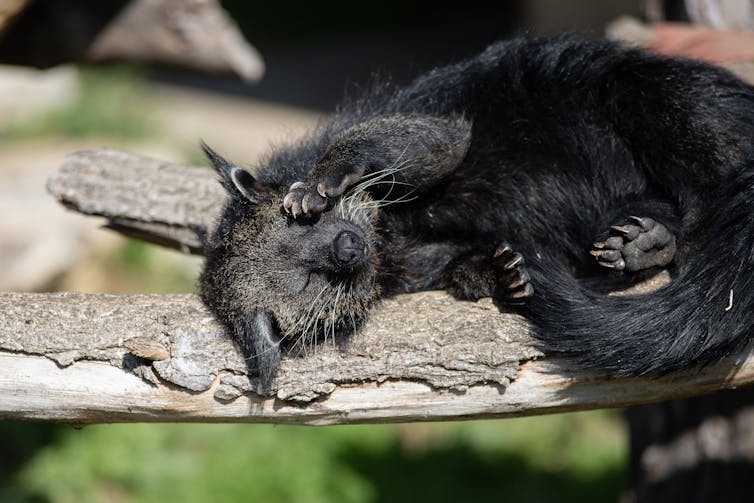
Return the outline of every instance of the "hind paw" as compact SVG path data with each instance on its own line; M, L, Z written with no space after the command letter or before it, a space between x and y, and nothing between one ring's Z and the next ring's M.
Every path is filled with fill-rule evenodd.
M523 305L534 295L534 289L531 283L531 278L525 266L525 261L522 255L514 250L509 244L503 243L496 250L493 256L493 264L496 274L496 282L495 295L497 299L512 305Z
M650 218L643 218L632 216L627 224L611 226L610 236L603 241L594 243L594 248L590 253L595 256L599 264L605 267L621 271L635 272L657 266L666 266L673 260L676 250L676 238L665 226Z

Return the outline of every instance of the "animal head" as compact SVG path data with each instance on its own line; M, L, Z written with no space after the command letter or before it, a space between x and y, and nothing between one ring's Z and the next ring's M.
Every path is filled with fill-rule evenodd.
M285 189L274 189L260 185L250 173L229 163L204 144L204 151L216 170L229 196L229 201L214 233L205 247L206 262L201 281L203 300L225 325L250 360L250 366L268 383L277 371L281 347L298 352L307 351L318 343L333 341L342 332L356 329L379 294L376 278L378 264L375 231L377 209L365 190L352 190L336 201L332 209L323 213L316 223L297 221L280 211Z

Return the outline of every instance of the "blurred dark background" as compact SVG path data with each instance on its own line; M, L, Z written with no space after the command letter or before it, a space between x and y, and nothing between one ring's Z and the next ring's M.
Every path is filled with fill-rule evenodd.
M517 34L542 34L569 31L592 37L603 37L605 24L621 14L640 15L640 2L631 0L598 1L586 0L561 1L551 0L487 2L476 0L461 2L419 0L407 2L389 0L375 4L361 4L339 0L322 4L307 2L268 2L263 5L241 0L225 0L223 4L233 16L246 36L263 54L267 65L265 77L256 86L240 88L230 79L208 79L197 74L179 77L198 85L228 92L328 111L337 104L348 84L367 85L376 73L390 76L395 82L402 83L430 68L475 54L494 41Z

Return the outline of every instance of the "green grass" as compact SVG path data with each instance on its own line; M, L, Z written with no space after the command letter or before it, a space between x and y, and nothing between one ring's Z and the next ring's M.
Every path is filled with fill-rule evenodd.
M79 138L96 136L125 140L136 140L145 138L154 132L148 112L150 108L149 103L145 102L144 82L137 70L129 67L111 67L82 69L82 89L80 95L70 103L49 111L23 122L12 124L0 130L0 141L5 141L46 137L60 137Z
M237 501L326 503L331 502L569 501L590 502L614 501L620 493L627 446L613 412L597 412L508 420L386 426L345 426L316 428L288 426L172 424L104 425L58 431L55 441L34 451L21 468L9 476L5 494L18 501L83 502L115 501L132 502L178 502ZM0 432L13 423L0 424Z

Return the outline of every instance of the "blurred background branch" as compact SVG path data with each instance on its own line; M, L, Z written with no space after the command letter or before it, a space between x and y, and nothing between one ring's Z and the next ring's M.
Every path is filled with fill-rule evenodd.
M208 72L233 73L248 81L257 81L265 70L260 54L244 38L233 21L221 8L217 0L99 0L95 2L84 0L0 0L0 63L21 64L42 67L49 67L65 63L89 61L118 61L164 63Z

